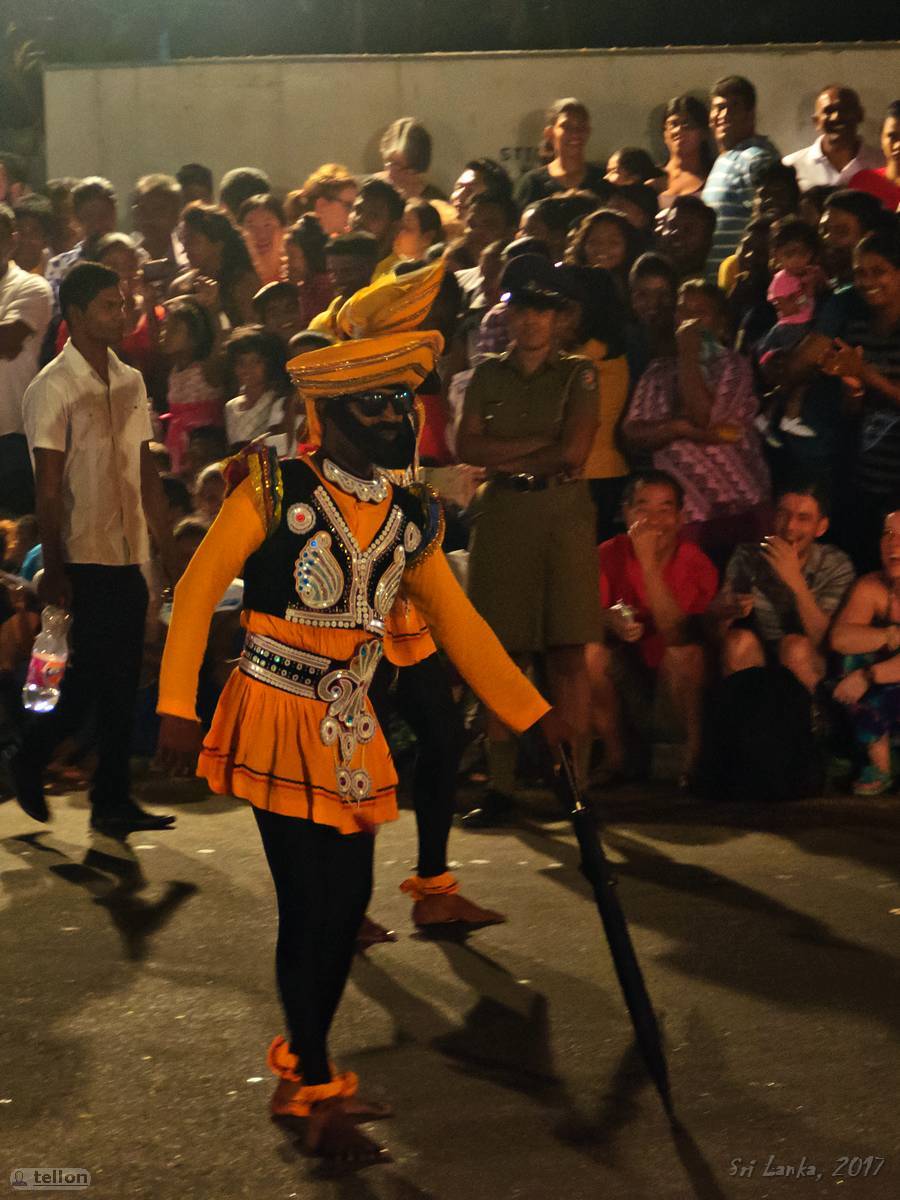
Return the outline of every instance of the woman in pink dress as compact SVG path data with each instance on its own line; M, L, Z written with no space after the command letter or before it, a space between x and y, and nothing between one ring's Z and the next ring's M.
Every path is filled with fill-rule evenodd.
M208 426L224 426L224 396L219 358L214 355L217 340L215 326L208 312L197 300L187 297L170 302L161 332L161 349L172 364L168 384L168 411L165 415L166 426L165 443L171 457L173 473L180 474L185 468L185 458L191 430Z

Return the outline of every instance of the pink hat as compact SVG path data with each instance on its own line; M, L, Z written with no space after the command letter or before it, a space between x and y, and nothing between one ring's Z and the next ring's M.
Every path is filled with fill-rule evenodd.
M806 295L806 289L804 281L799 277L785 270L780 270L774 274L767 293L767 298L773 304L779 299L784 299L795 296L803 297L806 301L797 312L789 316L779 316L780 323L796 324L805 323L812 319L815 306L813 298Z

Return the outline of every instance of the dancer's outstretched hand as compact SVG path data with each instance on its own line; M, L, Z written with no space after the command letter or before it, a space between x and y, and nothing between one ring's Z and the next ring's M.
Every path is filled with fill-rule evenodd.
M194 775L202 743L202 729L199 722L170 715L162 715L156 760L156 765L168 774L178 777L189 777Z

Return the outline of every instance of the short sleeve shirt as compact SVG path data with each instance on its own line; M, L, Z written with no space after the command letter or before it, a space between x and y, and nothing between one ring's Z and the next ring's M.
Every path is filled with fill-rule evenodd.
M737 594L752 594L755 601L750 620L762 641L769 644L780 642L787 634L804 632L793 593L774 572L764 557L759 544L744 544L737 547L727 565L724 584ZM849 557L837 547L824 543L813 543L803 570L803 576L818 606L825 614L832 615L840 607L855 578L855 572Z
M579 392L595 404L597 385L596 369L590 360L576 356L556 354L531 375L521 374L511 350L503 354L488 358L476 367L467 388L464 409L465 414L477 413L483 420L486 434L504 440L556 434L560 429L567 410Z
M567 190L565 182L551 175L549 169L545 166L531 170L521 177L515 186L515 200L521 210L540 200ZM599 164L586 163L585 168L585 177L579 185L579 189L593 192L601 196L609 187L604 177L605 169Z
M647 599L643 570L635 555L631 541L627 534L621 534L601 544L598 550L600 574L600 597L602 607L609 608L621 601L633 609L636 621L644 626L644 634L637 646L647 667L658 669L665 651L665 641L656 629ZM694 543L680 540L674 554L663 570L663 578L677 604L685 615L696 615L705 612L718 589L718 574L712 562Z
M144 380L138 371L122 363L110 349L108 386L69 340L63 350L29 385L23 401L25 431L31 451L43 449L64 452L62 536L65 561L72 563L89 563L110 566L139 565L149 560L149 541L141 494L141 444L153 438L149 406Z
M764 136L754 136L719 155L714 163L702 192L702 200L715 211L717 219L712 248L707 264L708 277L715 280L720 263L735 251L750 217L753 198L759 177L767 167L778 160L779 155L774 145Z
M22 399L28 385L37 373L40 348L51 317L52 303L51 289L44 279L25 271L11 261L0 281L0 324L14 325L21 322L31 331L25 338L19 354L12 360L0 359L0 436L23 432Z

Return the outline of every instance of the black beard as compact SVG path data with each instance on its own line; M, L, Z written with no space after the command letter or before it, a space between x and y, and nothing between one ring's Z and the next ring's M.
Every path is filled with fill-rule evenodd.
M374 425L365 425L356 420L345 403L335 403L330 407L329 416L344 436L362 451L371 464L385 469L400 470L410 467L413 463L416 446L416 439L410 418L405 418L400 424L385 422Z

